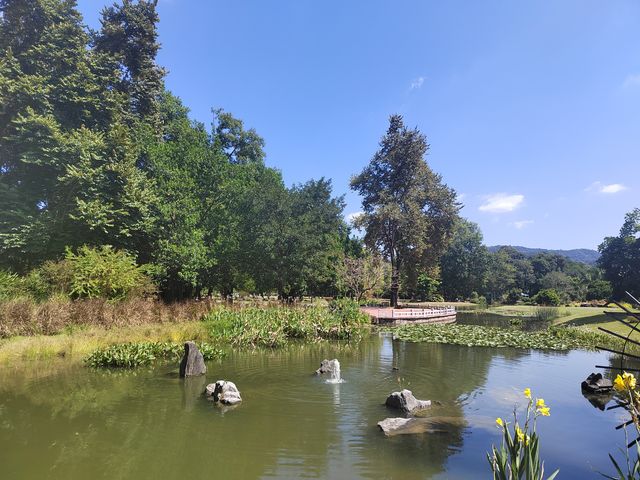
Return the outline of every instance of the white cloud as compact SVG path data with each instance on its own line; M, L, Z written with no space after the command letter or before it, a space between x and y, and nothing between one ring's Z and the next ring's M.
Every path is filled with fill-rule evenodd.
M425 79L423 76L421 76L417 78L412 80L410 86L410 90L419 89L423 86Z
M357 212L353 212L346 215L345 214L345 219L348 223L352 223L358 217L364 213L365 212L359 211Z
M623 83L623 88L631 88L640 86L640 73L636 73L638 74L629 74L625 79Z
M491 213L504 213L513 211L520 207L524 200L524 195L516 194L511 195L503 193L497 193L495 194L484 196L484 203L479 207L479 211Z
M607 184L603 184L602 182L596 181L584 190L588 191L595 192L603 194L615 194L624 191L628 189L625 185L617 183Z
M521 221L516 221L510 224L513 226L517 229L522 229L534 223L534 221L532 220L519 220Z

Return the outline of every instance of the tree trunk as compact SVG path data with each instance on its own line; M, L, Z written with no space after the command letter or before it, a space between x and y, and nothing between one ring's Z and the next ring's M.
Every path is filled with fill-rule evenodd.
M391 308L397 308L398 306L399 279L399 275L395 271L392 275L391 286L391 293L390 304Z

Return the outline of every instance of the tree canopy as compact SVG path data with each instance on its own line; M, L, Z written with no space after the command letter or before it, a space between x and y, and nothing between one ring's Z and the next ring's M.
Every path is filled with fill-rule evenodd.
M245 127L243 121L220 109L214 109L212 130L190 119L188 109L164 87L165 70L156 62L158 44L156 0L120 1L101 11L101 27L96 31L87 30L73 0L0 0L0 193L0 267L21 274L87 246L111 248L128 253L139 264L150 264L165 299L187 298L216 291L228 296L239 290L256 293L278 292L283 299L306 294L328 294L336 292L336 266L352 245L345 238L347 227L343 219L344 200L333 196L331 181L322 179L287 188L279 172L265 165L264 141L254 129Z

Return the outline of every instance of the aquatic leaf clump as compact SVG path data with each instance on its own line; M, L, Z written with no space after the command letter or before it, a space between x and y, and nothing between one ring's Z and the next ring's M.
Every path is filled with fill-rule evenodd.
M184 350L183 344L170 342L142 342L140 343L128 343L118 344L96 350L85 359L85 363L92 367L132 368L139 366L148 365L155 361L160 359L169 360L179 360L183 354ZM217 348L210 344L204 343L197 344L205 360L222 358L225 354L223 350Z
M516 328L503 328L473 325L450 324L446 325L423 325L407 325L385 329L393 333L394 339L415 342L443 343L479 347L509 347L533 349L566 350L579 348L586 349L595 349L597 344L610 344L612 340L603 335L583 331L576 328L560 327L552 327L544 330L534 331L526 331Z

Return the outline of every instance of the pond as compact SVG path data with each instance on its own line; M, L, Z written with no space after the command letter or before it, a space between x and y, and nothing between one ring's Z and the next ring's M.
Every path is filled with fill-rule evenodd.
M561 353L397 342L386 336L375 335L354 346L332 343L293 346L277 351L233 352L221 362L209 362L207 378L178 379L176 364L126 371L96 371L67 360L0 367L0 477L10 479L72 479L295 478L433 478L462 479L491 477L485 453L501 439L494 418L508 416L515 403L524 403L521 391L527 386L551 406L551 417L539 420L543 454L548 471L561 468L560 478L598 477L596 471L612 472L606 455L624 444L624 433L613 428L625 418L622 410L601 411L595 408L580 394L580 383L597 365L609 362L607 354L581 351ZM426 414L460 419L440 433L386 437L376 426L377 421L397 415L383 405L387 394L402 387L411 389L417 397L441 402ZM200 395L206 383L222 378L236 382L245 402L233 409L222 409ZM343 384L328 384L312 374L324 357L341 359Z

